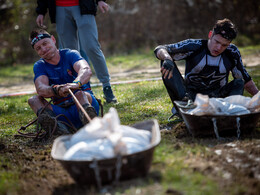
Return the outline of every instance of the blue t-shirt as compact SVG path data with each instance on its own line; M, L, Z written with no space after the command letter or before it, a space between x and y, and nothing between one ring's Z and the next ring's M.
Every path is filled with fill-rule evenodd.
M78 75L78 74L74 69L73 67L74 63L78 61L83 59L79 53L79 52L75 50L65 49L61 49L59 50L60 56L60 60L58 64L56 65L50 64L43 59L41 59L34 64L34 68L33 68L35 76L34 78L34 82L39 76L46 75L49 79L49 85L53 85L52 84L56 85L61 84L72 83ZM86 84L82 85L81 89L90 93L93 94L91 90L90 84L89 82ZM62 98L56 99L58 98L54 98L54 104L59 104L59 103L71 98L70 94L68 97Z

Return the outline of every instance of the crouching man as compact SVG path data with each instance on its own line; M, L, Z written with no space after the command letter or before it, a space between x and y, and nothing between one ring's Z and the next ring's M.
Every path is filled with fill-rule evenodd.
M208 35L208 40L198 39L189 39L176 43L164 45L161 45L155 48L155 55L161 62L161 67L162 79L173 104L172 115L170 118L174 116L177 112L174 101L188 99L194 100L197 93L201 93L210 97L222 98L233 95L242 95L245 88L251 95L255 95L259 90L253 81L243 65L240 53L237 47L230 42L237 37L237 31L234 24L228 19L223 19L216 22L213 28ZM183 79L175 62L179 60L186 60L185 73L185 78ZM231 72L234 79L229 83L229 75Z
M38 122L44 130L56 128L55 133L58 134L65 134L70 133L69 128L71 125L66 124L72 124L77 129L89 122L77 104L74 103L74 99L70 94L69 89L73 92L75 96L90 117L93 118L97 116L99 112L99 105L92 92L89 83L90 78L92 74L91 70L88 64L80 55L76 50L64 49L57 49L55 38L46 31L42 29L36 29L31 32L30 37L31 46L41 58L34 65L34 82L37 94L29 99L28 103L34 112L39 117ZM50 97L53 101L50 105L46 99Z

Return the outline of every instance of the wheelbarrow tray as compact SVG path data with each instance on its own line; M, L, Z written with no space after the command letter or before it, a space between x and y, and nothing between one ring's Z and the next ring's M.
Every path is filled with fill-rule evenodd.
M91 161L87 160L64 160L63 157L67 150L66 146L66 142L68 142L73 135L65 135L57 138L54 142L51 153L52 157L56 160L60 162L63 167L78 184L83 185L94 185L98 186L98 183L101 183L102 185L111 183L115 180L116 176L116 168L118 161L118 157L111 158L107 159L95 160ZM146 176L150 168L155 147L160 143L161 137L158 122L155 120L150 120L135 124L131 127L138 129L147 130L152 133L151 143L148 148L142 151L122 156L121 159L121 163L120 176L119 180L126 180L138 177L142 177ZM95 170L93 166L95 162L99 170L99 174L95 176ZM97 179L101 181L99 182L97 181Z
M237 135L237 133L238 127L242 136L243 135L250 134L255 128L259 120L260 116L260 112L253 112L248 114L236 115L204 115L200 116L187 113L188 109L182 108L178 106L182 105L178 101L177 105L180 113L182 117L189 132L194 136L204 136L215 135L214 128L214 124L213 120L215 120L215 122L218 132L220 136L226 136Z

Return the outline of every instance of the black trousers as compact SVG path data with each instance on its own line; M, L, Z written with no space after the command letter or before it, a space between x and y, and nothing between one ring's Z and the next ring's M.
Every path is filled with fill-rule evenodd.
M241 79L235 79L224 86L222 88L210 90L206 90L200 89L201 90L190 89L188 85L187 87L183 78L176 64L174 63L173 73L173 77L169 79L167 78L164 79L162 76L163 81L171 100L174 106L174 101L179 100L181 100L186 96L194 101L197 93L201 93L202 94L207 95L210 97L222 98L233 95L243 95L244 87L244 81Z

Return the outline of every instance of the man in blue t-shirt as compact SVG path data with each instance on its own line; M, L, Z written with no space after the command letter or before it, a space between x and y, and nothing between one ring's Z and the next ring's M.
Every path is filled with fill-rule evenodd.
M89 122L82 111L74 101L73 97L70 94L69 89L73 92L78 101L90 117L93 118L97 116L99 112L99 105L91 90L89 82L92 73L88 64L80 55L76 50L65 49L57 50L55 38L46 31L41 29L37 29L31 32L30 39L32 47L41 58L34 65L34 83L38 95L31 97L28 102L33 111L37 114L39 123L44 130L49 130L54 131L58 134L70 133L70 127L74 127L78 129ZM52 104L48 104L46 98L50 98L54 101Z

